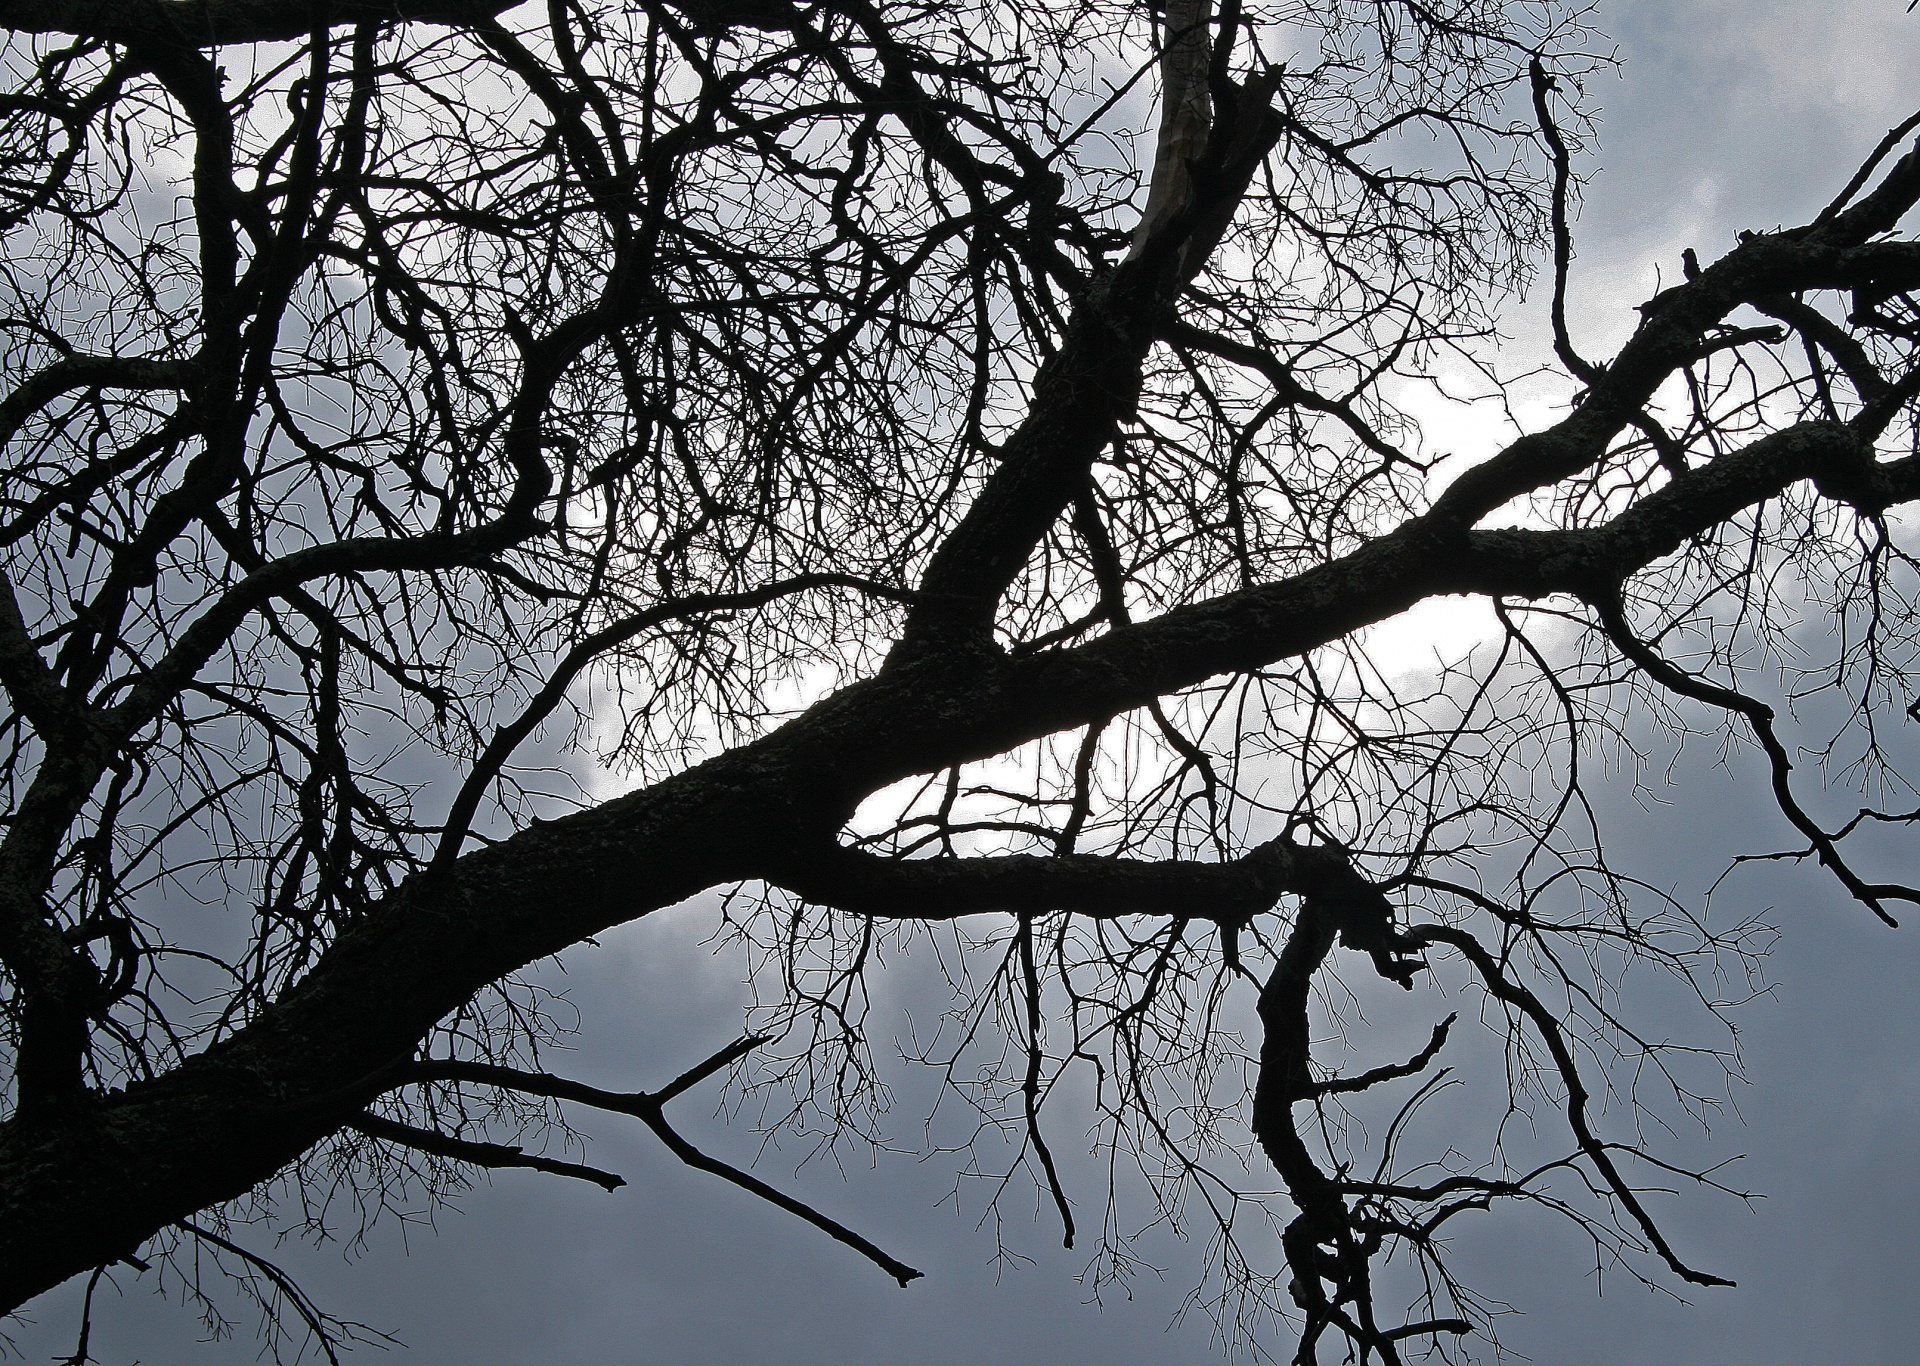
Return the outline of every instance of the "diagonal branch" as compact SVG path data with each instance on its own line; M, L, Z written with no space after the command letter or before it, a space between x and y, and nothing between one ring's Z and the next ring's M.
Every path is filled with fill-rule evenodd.
M1417 519L1343 556L1277 581L1178 608L1108 633L1081 646L1010 661L1001 694L1019 707L1025 740L1131 710L1174 690L1301 655L1433 597L1455 594L1540 598L1562 593L1580 596L1626 579L1738 512L1771 499L1803 480L1869 514L1920 496L1920 458L1877 463L1856 434L1840 424L1813 422L1784 429L1689 472L1600 527L1552 531L1510 529L1448 532L1432 515Z
M472 766L452 804L433 861L433 868L442 869L459 853L485 790L498 776L516 749L552 714L582 671L608 652L661 625L709 613L758 608L792 595L825 587L849 587L875 595L897 599L906 595L870 580L843 574L808 574L733 593L699 594L668 600L609 624L577 643L553 669L547 681L518 717L495 733Z
M429 1060L412 1063L383 1074L379 1083L386 1088L432 1082L465 1082L578 1103L640 1119L684 1164L715 1175L808 1222L876 1264L903 1287L925 1274L897 1259L855 1231L745 1171L701 1151L676 1131L664 1116L664 1104L767 1041L764 1036L745 1035L655 1092L611 1092L564 1078L490 1064L452 1060ZM592 1169L562 1173L576 1176ZM535 1165L531 1160L507 1165ZM478 1159L450 1153L470 1162Z
M1384 439L1355 412L1350 401L1330 399L1303 385L1292 368L1270 352L1252 344L1218 335L1177 319L1166 323L1162 335L1166 341L1213 355L1259 374L1273 387L1277 401L1334 417L1369 449L1391 461L1405 462L1405 454Z
M1884 906L1889 899L1920 905L1920 889L1900 884L1869 884L1856 873L1842 855L1835 838L1823 829L1799 803L1792 789L1792 759L1774 730L1775 711L1765 703L1680 670L1636 637L1616 595L1599 595L1594 603L1609 639L1627 658L1668 690L1745 717L1768 760L1772 790L1779 809L1810 842L1822 866L1828 868L1852 896L1890 927L1898 928L1898 922Z
M1161 114L1147 204L1135 229L1129 260L1142 254L1150 242L1191 206L1194 197L1193 168L1205 153L1213 114L1209 88L1211 0L1171 0L1165 10L1159 64L1162 81Z
M1451 1027L1458 1019L1457 1013L1450 1013L1444 1020L1435 1025L1428 1043L1416 1054L1404 1063L1382 1065L1351 1077L1337 1077L1311 1083L1314 1095L1359 1093L1383 1082L1416 1075L1425 1069L1446 1043Z
M1411 927L1406 938L1418 944L1444 943L1459 952L1473 966L1491 995L1520 1011L1532 1023L1551 1056L1566 1093L1565 1114L1576 1141L1609 1189L1631 1216L1654 1250L1674 1273L1690 1283L1705 1286L1733 1286L1733 1281L1692 1268L1679 1257L1614 1162L1609 1144L1602 1143L1593 1132L1588 1112L1590 1096L1555 1015L1530 991L1507 975L1479 941L1463 930L1439 924Z
M1075 306L1059 348L1035 376L1028 413L1001 450L1001 462L961 521L932 556L920 587L924 601L910 616L888 663L898 667L958 645L969 658L990 647L995 610L1045 534L1084 487L1088 472L1135 409L1144 361L1181 287L1204 267L1281 130L1269 107L1274 78L1256 78L1242 87L1225 83L1239 102L1234 118L1215 130L1209 122L1205 0L1182 0L1168 20L1183 27L1170 33L1158 150L1150 201L1131 252L1111 274L1095 282Z
M588 1166L525 1153L520 1147L458 1138L370 1114L361 1114L347 1120L347 1127L370 1137L443 1158L490 1169L523 1168L589 1181L611 1192L627 1184L624 1177Z

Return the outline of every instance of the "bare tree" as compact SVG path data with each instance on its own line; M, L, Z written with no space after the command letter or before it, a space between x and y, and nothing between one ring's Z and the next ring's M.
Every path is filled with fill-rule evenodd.
M1913 571L1895 512L1919 496L1920 246L1895 234L1920 191L1911 119L1803 226L1753 234L1644 302L1630 340L1604 362L1576 350L1564 307L1587 75L1603 62L1581 6L1499 0L934 4L872 0L561 0L513 9L489 0L0 0L8 90L0 99L5 344L0 897L8 1117L0 1129L0 1300L8 1307L111 1264L216 1258L331 1347L338 1330L233 1227L278 1200L294 1220L500 1166L620 1184L543 1146L580 1107L634 1117L679 1156L812 1222L905 1283L917 1273L836 1220L698 1149L667 1117L672 1099L720 1073L789 1098L774 1124L856 1140L877 1091L865 986L888 948L938 951L955 993L922 1051L1057 1212L1069 1246L1103 1193L1068 1189L1044 1117L1065 1076L1089 1080L1096 1150L1133 1165L1162 1209L1213 1226L1215 1281L1197 1293L1226 1326L1290 1318L1308 1363L1331 1334L1363 1361L1462 1345L1488 1318L1443 1257L1454 1216L1520 1200L1559 1210L1633 1274L1713 1285L1660 1231L1645 1191L1683 1175L1635 1121L1705 1104L1726 1044L1673 1045L1638 1027L1615 984L1636 963L1724 1010L1765 941L1658 896L1610 858L1584 784L1603 760L1637 782L1633 734L1650 718L1756 748L1794 848L1876 916L1920 891L1874 880L1847 840L1902 813L1896 747L1914 655ZM516 973L601 932L715 887L756 972L747 1033L660 1090L613 1093L541 1069L554 1020ZM1531 1106L1555 1146L1534 1161L1501 1135L1468 1157L1420 1111L1445 1086L1450 1013L1414 1056L1380 1062L1356 1014L1363 995L1439 979L1471 994L1508 1049L1492 1120ZM1411 411L1503 392L1495 313L1543 265L1563 399L1558 420L1455 455ZM1373 632L1423 603L1463 595L1491 607L1489 640L1422 670L1383 660ZM1091 1235L1094 1279L1126 1274L1125 1229L1110 1205ZM628 795L595 804L566 784L586 760L626 776ZM1821 781L1875 801L1842 823ZM1775 714L1783 660L1804 721Z

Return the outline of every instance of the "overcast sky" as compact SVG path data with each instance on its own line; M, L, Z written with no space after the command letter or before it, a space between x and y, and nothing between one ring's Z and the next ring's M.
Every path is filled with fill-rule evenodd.
M1096 1308L1074 1279L1084 1259L1053 1247L1044 1225L1021 1235L1036 1264L997 1272L991 1238L938 1202L952 1182L947 1168L900 1158L839 1173L771 1159L762 1172L810 1197L929 1274L905 1291L809 1227L675 1163L628 1124L594 1117L591 1161L629 1176L618 1194L533 1174L503 1173L429 1228L383 1227L351 1263L337 1249L283 1251L325 1308L399 1335L395 1366L776 1361L796 1366L975 1366L1027 1362L1178 1366L1220 1359L1203 1317L1172 1321L1198 1264L1198 1249L1165 1246L1166 1282ZM1820 1360L1910 1366L1920 1334L1911 1240L1920 1214L1920 1011L1920 928L1888 932L1818 879L1778 867L1736 889L1759 909L1774 907L1785 932L1773 964L1778 989L1741 1018L1751 1086L1737 1096L1743 1120L1715 1133L1719 1155L1747 1154L1730 1180L1768 1195L1755 1205L1692 1196L1667 1206L1670 1232L1686 1257L1741 1284L1676 1304L1614 1277L1597 1283L1590 1254L1562 1227L1510 1211L1463 1230L1458 1250L1469 1280L1522 1311L1501 1325L1507 1349L1555 1366L1652 1361L1772 1366ZM1920 21L1901 0L1601 0L1598 18L1620 44L1621 76L1598 78L1605 123L1580 227L1574 322L1589 355L1620 339L1660 270L1673 279L1683 247L1716 256L1740 230L1805 220L1838 188L1859 156L1920 102ZM688 946L702 906L667 913L566 959L564 983L590 1029L564 1070L619 1087L655 1085L738 1029L737 971ZM1641 818L1623 799L1619 830L1657 880L1698 892L1732 853L1786 842L1747 765L1728 775L1700 757L1679 766L1672 804ZM253 1361L259 1349L246 1321L236 1342L203 1347L192 1316L154 1302L143 1280L125 1276L125 1300L105 1293L92 1350L106 1364ZM42 1299L13 1339L29 1361L70 1352L74 1289ZM702 1143L745 1155L747 1135L722 1131L692 1097L684 1116Z

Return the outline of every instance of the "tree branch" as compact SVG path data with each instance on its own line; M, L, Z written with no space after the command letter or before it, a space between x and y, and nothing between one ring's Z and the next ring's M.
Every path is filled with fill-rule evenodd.
M441 1081L466 1082L568 1101L638 1118L685 1164L717 1176L802 1219L874 1262L903 1287L924 1274L895 1258L852 1229L740 1169L702 1152L680 1135L664 1117L664 1104L768 1040L750 1035L737 1040L655 1092L614 1093L563 1078L487 1064L449 1060L429 1060L406 1065L381 1075L380 1084L386 1087Z
M0 0L0 27L19 32L64 33L123 42L156 42L194 48L294 40L312 33L317 12L330 27L369 23L428 23L462 25L507 11L521 0L332 0L322 11L273 0Z
M1084 854L908 859L892 859L834 846L806 846L783 857L765 873L768 880L811 901L873 918L939 921L992 912L1029 916L1064 911L1102 920L1137 915L1178 917L1236 926L1271 908L1280 897L1328 878L1335 859L1328 851L1279 838L1256 847L1239 859L1218 863L1137 860Z
M1423 925L1408 929L1407 940L1419 944L1444 943L1455 949L1473 965L1490 994L1520 1011L1532 1024L1550 1054L1566 1092L1565 1113L1574 1137L1609 1189L1630 1214L1654 1250L1674 1273L1690 1283L1705 1286L1734 1286L1730 1280L1692 1268L1681 1260L1614 1162L1609 1147L1594 1135L1587 1112L1590 1097L1561 1030L1559 1021L1532 992L1506 975L1491 955L1471 934L1451 926Z
M1345 1094L1361 1092L1383 1082L1415 1075L1423 1071L1446 1043L1451 1027L1457 1020L1457 1013L1452 1013L1435 1026L1428 1044L1406 1062L1375 1067L1353 1077L1336 1077L1310 1083L1313 1095Z
M347 1120L345 1126L370 1137L447 1159L491 1169L522 1168L584 1180L600 1186L610 1193L627 1184L625 1177L588 1166L525 1153L520 1147L457 1138L369 1114L361 1114Z
M25 379L0 404L0 446L10 442L23 423L62 394L78 389L128 389L135 390L184 389L193 385L200 375L197 361L159 360L135 357L73 355L54 362Z

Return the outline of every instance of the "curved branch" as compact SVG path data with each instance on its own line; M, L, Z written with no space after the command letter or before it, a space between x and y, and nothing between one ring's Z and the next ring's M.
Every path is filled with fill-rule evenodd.
M1445 1019L1435 1025L1428 1043L1407 1062L1379 1066L1352 1077L1337 1077L1310 1083L1314 1095L1340 1094L1360 1092L1386 1081L1412 1076L1424 1070L1445 1044L1452 1026L1458 1019L1457 1013L1450 1013Z
M1767 757L1773 794L1782 813L1810 842L1821 864L1830 870L1852 896L1892 929L1899 923L1885 908L1884 901L1898 900L1920 905L1920 890L1899 884L1868 884L1848 865L1836 842L1800 805L1791 788L1791 758L1774 731L1774 709L1755 699L1684 672L1654 652L1633 633L1617 595L1599 595L1594 601L1609 639L1630 660L1668 690L1739 714L1747 720Z
M1587 1112L1590 1097L1556 1018L1535 995L1502 972L1500 966L1474 936L1451 926L1423 925L1410 928L1405 937L1417 944L1445 943L1456 950L1473 966L1491 995L1521 1011L1531 1022L1551 1056L1566 1092L1565 1114L1576 1141L1609 1189L1631 1216L1654 1250L1673 1272L1693 1285L1732 1287L1736 1282L1695 1269L1681 1260L1614 1162L1609 1146L1594 1135Z
M1572 344L1566 317L1566 296L1573 251L1569 220L1569 200L1572 181L1569 150L1553 116L1548 96L1560 88L1537 54L1530 60L1529 73L1536 119L1549 148L1553 169L1553 184L1549 203L1553 249L1553 286L1550 310L1556 354L1572 373L1589 386L1600 380L1602 371L1580 356Z
M197 382L201 371L197 361L165 360L131 357L75 355L61 358L24 380L0 404L0 446L8 442L29 418L63 394L79 389L118 389L147 390L188 388Z

